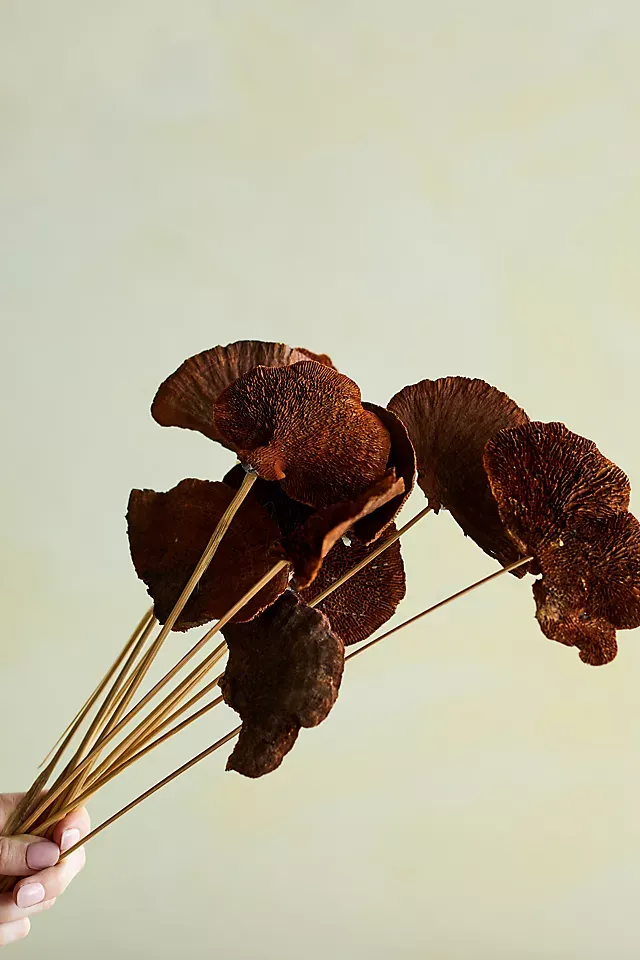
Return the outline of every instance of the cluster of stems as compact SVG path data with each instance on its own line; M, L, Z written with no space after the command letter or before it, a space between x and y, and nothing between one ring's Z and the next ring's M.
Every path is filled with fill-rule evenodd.
M226 643L219 643L209 650L213 638L287 563L279 560L143 697L135 699L159 652L185 606L211 562L222 539L257 476L250 471L214 531L201 558L166 622L160 626L151 608L140 621L118 657L43 763L41 772L5 827L5 834L26 833L50 838L57 823L73 810L82 806L100 789L146 755L224 702L218 687L222 674L209 678L226 653ZM237 726L95 828L81 843L95 836L161 788L236 737L242 726ZM527 557L471 585L349 652L346 660L473 589L531 560ZM426 508L381 543L374 551L311 601L313 607L371 562L430 511ZM86 731L64 765L63 758L84 726ZM0 883L0 893L10 889L14 881L10 878ZM202 652L203 658L184 675L184 669ZM62 854L67 857L75 847Z

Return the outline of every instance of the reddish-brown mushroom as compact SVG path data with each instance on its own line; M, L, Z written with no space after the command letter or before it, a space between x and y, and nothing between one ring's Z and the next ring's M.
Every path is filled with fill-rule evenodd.
M520 552L535 557L535 570L543 575L533 586L537 609L536 617L545 636L567 645L578 647L582 661L595 665L607 663L617 655L616 630L640 627L640 523L627 511L631 485L622 470L602 455L594 443L569 431L563 424L533 422L498 433L487 445L483 461L505 528Z
M415 449L418 468L418 482L435 512L447 508L464 531L487 553L505 566L519 559L520 555L504 529L483 467L483 453L486 442L499 431L528 421L528 415L505 394L481 380L462 377L449 377L436 380L425 380L405 388L393 397L388 406L403 422ZM527 568L518 568L513 575L524 576Z
M385 472L390 452L390 439L388 431L377 416L363 408L359 389L354 382L334 369L312 361L302 361L286 367L258 367L232 383L216 400L214 410L216 428L229 446L265 480L278 481L289 496L315 507L323 507L355 496Z
M548 539L552 540L561 535L563 529L578 519L605 516L610 512L627 511L630 499L630 483L623 471L600 453L595 443L570 431L561 423L531 422L497 434L487 445L484 455L484 465L492 491L509 534L523 552L530 553Z
M127 517L131 554L137 574L145 583L154 602L154 612L160 622L165 622L189 579L218 523L234 496L234 490L223 483L186 479L165 494L149 490L133 490L130 496ZM223 538L211 563L177 621L174 629L183 631L221 617L273 566L275 559L271 552L280 535L277 525L250 493L241 505ZM235 617L240 621L249 620L274 601L287 588L288 572L286 568L275 576Z
M404 480L396 478L393 468L351 500L336 504L319 511L310 517L305 523L283 540L283 555L292 563L297 588L307 588L316 577L325 559L335 544L353 528L355 537L358 523L401 495L404 489Z
M311 608L289 590L251 623L228 625L223 630L229 649L229 661L220 685L225 700L241 717L244 725L226 767L249 777L259 777L276 769L293 746L301 727L314 727L326 718L338 696L344 665L344 645L331 629L328 619L319 611Z
M281 343L246 340L212 348L189 358L170 376L159 387L151 408L152 416L162 426L176 426L201 432L210 439L226 445L214 422L214 404L221 393L233 382L257 366L282 367L303 360L313 360L325 365L332 366L330 358L324 354L318 355L303 348L293 348Z
M406 592L406 581L399 541L396 541L358 573L320 602L316 608L327 616L334 632L340 636L346 646L362 641L368 638L392 617ZM310 586L299 591L302 598L309 603L347 572L372 553L377 545L365 545L352 537L346 537L336 543L325 559L318 575ZM396 530L393 524L386 532L390 535Z
M307 562L316 570L316 577L308 587L302 588L297 580L295 586L304 601L310 602L373 552L380 544L365 545L355 534L358 523L351 529L336 530L335 521L348 504L342 504L318 513L288 497L277 483L257 479L251 492L280 527L283 537L283 555L300 564L299 573ZM395 542L353 577L322 601L318 608L328 616L332 628L347 645L366 639L391 618L406 592L406 582L399 542ZM238 490L244 475L243 467L237 466L225 478L225 482ZM327 533L331 542L329 551L323 550ZM392 523L386 532L390 537L396 529ZM318 558L324 553L322 564L317 571Z

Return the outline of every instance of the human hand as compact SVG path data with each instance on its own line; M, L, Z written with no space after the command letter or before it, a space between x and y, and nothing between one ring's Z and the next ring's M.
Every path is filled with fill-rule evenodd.
M21 798L21 794L0 794L0 876L23 877L17 883L12 893L0 893L0 947L28 936L30 928L30 917L51 908L56 899L83 868L85 861L85 849L81 847L59 863L60 853L70 848L90 832L90 823L87 811L83 808L71 813L56 826L52 842L33 836L20 836L2 837L1 832L12 811Z

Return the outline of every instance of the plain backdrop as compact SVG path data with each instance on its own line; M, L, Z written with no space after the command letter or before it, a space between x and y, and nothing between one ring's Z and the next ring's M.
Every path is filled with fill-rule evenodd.
M0 790L25 788L42 758L119 649L148 602L130 564L123 513L131 486L167 489L184 477L218 478L234 458L197 434L157 427L148 412L157 386L187 355L240 338L275 339L329 353L377 404L418 378L460 374L481 377L505 390L536 419L559 420L592 439L640 485L638 418L640 182L640 7L635 0L296 0L4 0L0 5L0 321L1 325ZM277 773L255 782L227 773L220 753L153 798L91 844L87 871L50 914L37 918L19 956L60 960L221 956L250 960L387 960L630 960L640 955L637 895L640 884L640 634L622 633L618 660L603 669L581 665L576 652L544 639L537 626L529 583L505 577L391 639L349 665L337 706L322 727L304 733ZM404 545L410 592L398 616L404 618L496 568L444 513L414 528ZM223 708L94 799L91 814L99 821L234 724L235 715ZM164 665L194 638L173 637ZM424 503L418 491L405 511L407 518Z

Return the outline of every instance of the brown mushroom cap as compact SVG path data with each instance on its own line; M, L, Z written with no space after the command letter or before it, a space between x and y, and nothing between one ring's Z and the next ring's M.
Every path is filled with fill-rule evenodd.
M514 562L521 556L504 529L484 470L483 453L486 442L499 431L528 421L528 415L505 394L481 380L462 377L449 377L436 380L425 380L405 388L393 397L387 407L403 421L415 449L418 468L418 482L427 497L429 505L437 512L443 507L449 511L460 526L484 551L504 565ZM515 576L525 576L526 566L513 571Z
M226 346L218 346L195 355L184 361L180 367L160 385L151 408L152 417L162 426L176 426L201 432L210 439L227 445L214 424L214 403L222 392L235 380L257 366L278 367L309 359L332 367L329 356L314 354L303 348L293 348L281 343L248 340L235 342Z
M220 685L225 700L241 717L244 725L226 767L249 777L259 777L276 769L293 746L301 727L314 727L326 718L338 696L344 665L344 644L332 631L328 620L321 612L310 607L292 592L288 590L265 612L249 623L228 625L222 630L229 647L229 661Z
M396 541L362 570L331 594L316 607L327 616L335 633L339 635L347 646L368 638L391 618L406 592L406 581L399 541ZM348 538L348 545L341 540L336 543L326 557L319 573L312 585L300 591L301 597L309 603L354 566L376 549L377 544L366 546L354 538ZM390 535L396 530L393 524L387 531Z
M137 574L145 583L154 602L154 612L160 623L165 622L198 563L218 523L234 496L234 491L223 483L186 479L165 494L149 490L132 490L127 515L130 550ZM177 621L174 630L184 631L222 617L275 563L271 550L280 535L279 528L250 493L243 502L224 536L210 565ZM240 621L249 620L274 601L287 588L288 572L286 568L274 577L235 617Z
M302 361L283 368L258 367L234 382L217 399L215 405L215 424L220 433L241 460L252 465L264 480L280 481L285 492L295 499L316 507L323 507L352 497L384 474L390 450L389 433L377 417L362 408L360 392L356 384L338 371L313 361Z
M484 455L484 463L493 495L497 502L501 517L513 541L523 553L535 553L541 544L555 539L577 520L605 516L612 512L625 512L629 506L630 492L629 479L621 469L601 454L594 442L571 432L561 423L531 422L499 433L488 442Z

